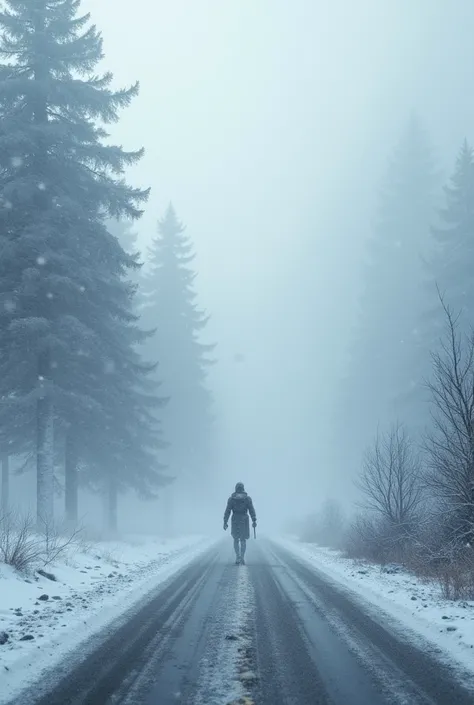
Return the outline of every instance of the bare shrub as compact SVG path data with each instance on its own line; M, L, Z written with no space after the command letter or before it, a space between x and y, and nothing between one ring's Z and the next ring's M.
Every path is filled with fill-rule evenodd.
M351 553L357 553L379 563L390 561L401 562L408 547L413 538L419 519L422 500L421 464L419 455L401 424L395 424L388 432L378 435L373 445L366 453L361 474L356 484L361 493L360 503L363 513L357 517L351 527L346 540L347 550Z
M44 566L51 564L72 547L79 547L78 539L82 532L82 527L76 527L68 531L67 526L60 527L52 521L42 521L40 527L43 549L42 561Z
M449 513L449 540L455 539L459 544L474 543L474 332L463 337L458 333L457 326L458 321L440 296L446 319L447 329L445 338L442 342L440 352L432 353L433 367L433 378L427 385L431 393L433 428L426 438L425 446L428 462L426 482L436 496L444 505L444 511Z
M35 524L34 520L30 514L21 517L10 512L0 518L0 557L1 561L15 568L20 571L26 571L31 565L40 561L43 553L43 548L41 539L35 533Z
M94 542L86 537L82 534L77 537L77 544L76 542L78 552L85 554L90 554L93 549Z
M63 534L54 526L52 522L46 523L38 530L38 526L31 514L22 515L13 511L0 518L0 560L20 571L24 572L39 566L45 567L55 561L75 544L80 533L80 528L69 534Z
M365 559L377 561L379 557L374 549L377 547L373 542L374 534L374 519L361 514L356 516L349 526L345 540L345 551L348 557L354 559Z
M474 551L470 546L463 549L453 549L451 555L445 559L438 569L438 573L437 578L441 588L442 595L445 599L452 600L474 600Z
M422 498L421 475L421 465L419 456L404 429L399 423L392 427L388 433L378 435L373 446L366 453L361 476L356 484L363 495L362 504L364 508L383 518L393 526L404 527L413 523Z
M400 540L392 524L382 517L365 513L358 515L350 525L346 535L344 544L346 555L354 559L364 559L382 565L392 562L402 562L405 552L405 546L401 546Z
M118 561L116 552L112 550L108 549L104 550L102 548L100 552L102 560L111 565L118 566Z

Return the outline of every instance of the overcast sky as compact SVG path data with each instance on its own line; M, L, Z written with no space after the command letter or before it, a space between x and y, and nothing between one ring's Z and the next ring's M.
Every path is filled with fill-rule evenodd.
M146 147L146 157L129 175L135 183L152 187L152 197L139 229L142 244L152 236L157 218L171 199L197 245L200 300L213 316L210 333L219 343L219 365L214 376L221 449L227 484L243 477L261 498L293 497L302 492L310 505L313 494L332 489L328 435L334 394L357 292L360 254L369 229L376 188L388 156L411 110L416 109L431 131L443 166L450 166L461 138L474 134L474 2L468 0L136 0L87 0L84 4L105 36L106 67L114 72L118 86L141 81L141 93L113 133L127 148ZM310 390L308 364L320 379ZM235 352L246 356L242 365L234 362Z

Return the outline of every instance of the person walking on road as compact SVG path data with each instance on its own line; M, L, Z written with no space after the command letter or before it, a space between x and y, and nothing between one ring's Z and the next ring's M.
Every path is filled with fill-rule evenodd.
M250 536L249 513L252 520L252 525L255 530L257 523L256 514L251 497L246 493L243 482L238 482L235 487L235 492L229 497L224 515L224 530L227 530L229 518L232 511L231 526L231 534L234 540L234 548L236 556L236 564L245 565L246 542Z

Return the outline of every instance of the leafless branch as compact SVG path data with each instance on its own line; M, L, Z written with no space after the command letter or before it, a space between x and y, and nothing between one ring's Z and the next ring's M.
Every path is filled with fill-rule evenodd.
M367 451L361 476L356 483L362 494L362 504L365 509L369 510L385 520L394 527L407 527L414 519L422 500L421 469L421 464L419 456L404 429L400 424L396 424L386 433L378 435L372 448Z
M440 294L440 299L446 321L446 334L438 351L432 353L433 369L432 379L426 383L431 395L432 407L432 428L426 437L424 445L428 461L426 477L426 482L438 499L444 503L452 518L452 529L458 540L472 542L474 538L474 332L462 336L458 329L458 320Z

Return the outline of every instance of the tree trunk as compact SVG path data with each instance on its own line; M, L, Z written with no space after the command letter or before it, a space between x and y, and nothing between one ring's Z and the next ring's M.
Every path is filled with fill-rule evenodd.
M73 526L77 526L78 516L78 460L77 445L71 429L66 433L65 446L65 507L66 521Z
M36 450L37 470L37 524L40 529L54 520L54 436L53 403L48 385L51 380L50 354L46 350L38 355L38 375L40 384L43 388L42 393L37 402L36 416L37 426L37 446ZM49 71L47 65L36 55L34 63L34 73L33 78L36 83L34 97L28 107L33 109L33 120L38 125L44 125L48 122L47 105L48 98L47 89L47 82ZM45 135L39 131L32 157L32 172L39 177L44 171L45 165L49 159ZM34 10L33 21L34 37L33 41L43 41L46 21L44 12L39 4ZM50 200L50 194L47 189L36 189L36 205L40 211L46 211ZM46 316L50 321L49 311ZM45 303L46 309L50 307Z
M53 406L51 396L47 393L37 401L37 523L39 527L44 527L45 523L51 523L54 518L54 484L53 429Z
M107 490L107 526L109 534L115 536L117 533L117 517L118 495L117 485L115 475L110 474Z
M9 457L7 453L2 456L2 470L1 493L1 514L5 516L8 512L9 508L9 498L10 482L9 461Z
M161 495L163 505L162 515L164 519L164 535L171 538L174 534L174 502L173 500L174 488L170 486L163 488Z

